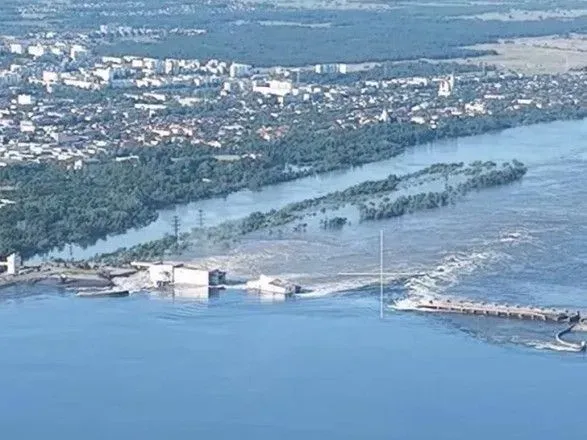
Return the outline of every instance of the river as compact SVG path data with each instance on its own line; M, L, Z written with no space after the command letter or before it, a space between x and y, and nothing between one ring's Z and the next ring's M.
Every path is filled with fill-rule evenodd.
M581 436L586 392L582 389L585 355L555 351L551 344L557 325L471 317L441 317L389 311L379 320L378 289L362 287L375 279L367 276L344 277L338 271L370 271L378 268L378 229L385 230L385 271L420 271L425 275L401 280L389 275L385 294L387 301L437 294L514 303L587 309L585 269L587 262L587 120L517 128L504 132L417 147L394 159L352 170L271 187L259 193L242 192L224 200L206 201L206 224L267 209L393 173L405 173L435 162L521 159L529 168L521 183L472 194L453 207L415 214L383 222L356 224L326 233L311 229L305 234L287 233L284 240L252 238L220 255L205 258L238 273L266 272L303 280L316 289L309 297L269 304L235 289L208 300L174 300L146 294L128 298L85 300L59 290L25 285L0 292L0 351L4 354L0 369L0 431L4 438L93 438L322 439L492 439L499 438L534 439ZM197 204L178 210L185 226L197 223ZM163 215L150 231L165 231L169 217ZM115 240L126 244L149 228Z
M200 210L202 210L202 219L205 226L213 226L225 221L242 217L256 211L263 212L279 208L291 203L337 191L367 180L382 179L393 173L402 174L414 171L433 163L455 161L493 160L500 161L516 158L531 166L549 160L557 155L557 148L564 148L561 153L572 151L574 145L587 131L587 127L584 122L568 121L535 126L521 127L501 132L465 138L445 140L412 148L398 157L342 171L333 172L266 187L259 191L242 190L223 198L214 198L179 206L159 212L158 220L145 227L131 230L124 234L112 236L86 248L75 246L63 250L51 252L49 256L55 257L83 259L101 253L111 252L123 247L129 247L173 233L173 219L176 214L181 219L181 231L186 232L200 225ZM565 141L566 131L569 126L573 127L574 138Z

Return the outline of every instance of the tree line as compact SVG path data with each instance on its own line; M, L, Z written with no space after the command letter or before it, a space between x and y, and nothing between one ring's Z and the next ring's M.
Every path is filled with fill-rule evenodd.
M460 198L472 191L508 184L520 179L526 174L527 168L520 162L515 160L511 163L504 163L502 169L494 169L488 172L471 177L454 187L450 186L443 191L435 192L424 192L413 195L401 196L392 201L383 201L376 208L362 204L360 208L361 221L367 221L378 220L402 216L409 213L443 207L456 202Z
M298 127L282 138L269 143L251 139L242 146L242 152L257 152L257 158L245 157L232 163L214 159L215 152L208 148L186 148L174 145L152 148L131 148L113 152L118 155L137 155L138 161L118 163L109 157L97 164L88 166L79 171L71 171L52 163L11 165L0 169L0 183L17 187L15 191L2 195L17 202L0 208L0 255L16 251L27 257L70 244L88 246L110 234L118 234L147 224L157 219L157 210L180 204L228 194L246 188L255 189L268 185L327 171L342 169L392 157L413 145L445 138L479 134L523 124L584 117L587 113L580 107L567 106L539 110L528 109L519 113L487 115L473 118L452 118L444 121L435 129L417 124L406 123L373 124L354 130L326 131L312 131L311 127ZM375 185L392 186L398 183L392 180Z
M399 176L393 174L384 179L363 182L340 191L333 192L326 195L289 204L279 210L273 209L267 212L254 212L242 218L225 222L217 226L206 228L195 228L192 233L182 236L178 247L173 237L169 236L130 248L122 248L115 252L98 256L93 261L108 264L123 264L138 259L162 258L165 253L179 247L180 251L189 250L191 245L196 242L209 244L230 243L239 238L258 231L266 230L271 234L273 229L297 223L293 228L293 232L304 232L307 224L302 222L307 215L313 217L319 214L326 214L327 208L336 210L341 204L350 204L358 207L360 214L364 211L362 201L373 196L390 195L400 189L418 185L424 181L439 180L448 175L454 176L461 175L470 176L455 190L451 189L445 193L425 193L412 198L402 199L394 205L387 196L383 200L385 204L377 208L383 212L390 211L399 213L398 207L404 207L400 215L417 206L439 207L448 204L454 191L458 191L462 194L507 180L520 178L526 168L518 161L505 164L499 170L496 163L476 161L467 166L463 163L437 163L417 171ZM348 224L348 218L336 216L321 218L320 227L325 230L338 230ZM379 215L374 213L373 220Z

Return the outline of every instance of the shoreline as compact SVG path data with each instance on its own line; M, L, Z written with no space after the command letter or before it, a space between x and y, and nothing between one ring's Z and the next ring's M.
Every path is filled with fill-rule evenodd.
M46 263L38 266L24 266L18 274L12 275L0 274L0 290L17 285L24 285L29 284L40 285L44 285L69 289L98 289L116 287L115 278L130 276L137 271L131 269L110 267L104 266L91 269L74 264L62 264Z
M440 141L456 140L496 133L500 133L510 129L566 121L578 121L587 119L587 108L580 108L574 109L568 108L566 113L541 112L536 115L536 119L512 118L507 115L495 115L491 117L494 122L499 123L498 128L493 124L478 124L472 128L462 127L462 134L454 136L436 131L436 138L430 140L424 136L419 137L414 144L402 146L399 151L393 150L384 154L379 153L378 157L373 157L343 166L334 166L314 172L295 177L286 178L261 187L260 189L264 190L279 185L298 181L305 178L323 176L332 172L340 172L391 159L408 151L412 148L434 143ZM89 245L83 248L75 243L69 243L42 254L38 253L31 257L27 258L27 262L39 262L45 256L58 253L59 257L51 256L51 260L57 260L68 261L67 257L63 256L67 247L72 246L82 249L90 248L102 241L107 241L117 237L121 238L133 230L137 231L148 228L159 220L162 213L183 207L216 199L215 197L177 204L171 204L157 210L157 218L149 224L127 229L122 233L116 233L97 238ZM166 234L162 234L157 237L152 237L130 245L130 247L163 239ZM225 199L233 195L246 190L246 188L241 188L221 196ZM89 260L97 255L111 252L96 251L91 258L86 257L81 260Z

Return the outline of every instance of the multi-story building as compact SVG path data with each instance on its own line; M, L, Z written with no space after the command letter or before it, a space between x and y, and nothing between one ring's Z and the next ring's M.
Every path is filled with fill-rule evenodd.
M253 66L245 64L233 63L230 66L229 71L230 77L234 78L239 77L243 77L251 75L252 67Z

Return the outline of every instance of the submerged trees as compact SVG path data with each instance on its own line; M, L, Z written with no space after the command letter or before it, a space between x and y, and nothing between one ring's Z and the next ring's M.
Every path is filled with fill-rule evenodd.
M376 220L401 216L405 214L418 211L443 207L455 202L459 198L472 191L508 184L521 179L528 170L521 162L514 160L512 164L505 162L500 169L491 169L486 172L477 173L455 187L450 186L441 192L423 192L415 195L401 196L392 201L383 201L377 206L360 205L361 221Z

